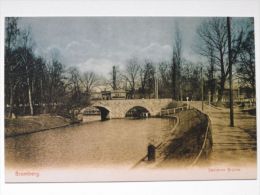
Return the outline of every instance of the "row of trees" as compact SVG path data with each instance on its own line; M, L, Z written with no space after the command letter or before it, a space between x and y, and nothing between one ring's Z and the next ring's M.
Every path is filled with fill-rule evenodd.
M167 98L180 99L187 96L194 97L195 99L199 99L200 95L198 91L192 90L198 88L199 88L200 79L200 75L199 66L183 58L182 57L181 61L176 68L178 68L178 75L174 70L172 63L167 61L161 62L157 64L147 59L142 62L134 57L127 61L125 68L120 70L118 66L114 66L113 70L110 74L110 78L104 83L110 85L113 90L119 89L123 89L127 91L129 95L128 98L154 98L156 94L156 83L158 86L158 92L159 98Z
M228 38L226 18L214 18L206 21L202 23L199 27L197 31L198 39L197 49L196 49L199 54L207 59L207 74L206 72L208 90L211 92L212 96L218 91L218 101L221 101L223 96L224 90L226 86L226 82L229 77L228 49ZM254 92L255 88L255 66L254 23L253 18L248 18L245 24L241 23L237 23L234 19L231 31L231 61L236 70L232 72L234 80L240 80L240 83L244 83L244 86L249 86Z
M120 70L119 66L114 66L109 79L97 75L93 72L88 72L82 73L75 68L66 68L60 61L55 54L49 59L45 59L41 56L34 55L34 42L29 29L19 29L17 18L6 18L5 55L5 102L9 117L13 112L31 114L46 112L57 112L58 108L68 111L75 107L79 107L90 103L90 97L93 87L100 85L110 85L114 90L119 89L127 90L130 98L152 98L156 96L155 88L158 88L159 98L172 98L177 100L181 100L188 96L190 98L199 100L201 97L200 93L201 75L200 68L204 67L205 86L205 91L211 93L211 98L218 93L218 101L221 101L229 74L228 58L227 27L225 18L217 18L205 19L203 23L198 27L195 51L205 60L195 63L183 57L183 43L182 32L177 26L174 36L172 55L170 61L164 61L156 64L148 59L142 62L136 58L132 58L128 60L124 69ZM238 79L255 91L255 60L253 19L249 18L243 25L239 23L233 25L232 32L232 62L236 68L234 72L235 78Z
M226 82L229 77L228 48L228 38L226 18L212 18L210 19L205 19L197 29L196 47L193 49L196 53L203 57L203 61L195 63L188 60L183 57L183 43L180 29L177 25L174 37L172 59L170 62L162 62L155 66L152 62L146 61L143 66L138 64L136 60L130 60L126 68L126 77L130 84L130 88L134 91L138 82L138 71L140 71L139 83L141 87L141 91L144 96L146 93L151 94L154 87L155 74L159 82L159 97L170 97L177 100L181 100L188 96L193 99L201 99L200 88L201 80L204 76L206 81L204 86L206 93L210 92L211 101L213 101L213 97L217 94L217 101L221 102L224 94L224 90L229 87ZM249 87L254 93L255 87L255 56L254 33L254 23L253 18L248 18L246 19L234 19L231 31L231 60L235 68L232 73L235 81L240 81L243 85L237 87ZM200 70L203 67L203 76ZM148 89L144 91L146 85Z
M6 25L5 50L5 102L7 115L11 117L13 113L20 114L32 114L46 112L62 112L66 115L72 109L80 105L87 105L89 102L87 98L92 88L98 81L97 76L92 72L87 72L80 74L78 70L74 68L66 69L62 63L57 58L55 54L48 60L40 56L36 56L34 52L34 43L29 29L20 29L18 26L18 18L6 18Z

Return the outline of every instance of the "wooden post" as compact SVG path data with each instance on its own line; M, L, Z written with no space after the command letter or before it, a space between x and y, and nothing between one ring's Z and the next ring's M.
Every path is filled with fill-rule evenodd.
M148 161L155 161L155 149L156 149L154 145L150 144L148 146L148 151L147 158L148 156Z

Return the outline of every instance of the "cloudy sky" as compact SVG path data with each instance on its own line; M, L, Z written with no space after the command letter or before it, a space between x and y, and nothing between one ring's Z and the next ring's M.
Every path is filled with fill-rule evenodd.
M23 28L30 28L32 33L33 39L35 43L34 49L36 54L48 58L54 54L58 54L60 59L67 67L72 66L77 66L81 72L91 70L101 74L106 74L112 70L112 66L116 65L123 69L128 59L134 57L138 58L141 63L146 59L150 59L155 63L162 61L170 61L172 53L172 47L177 24L181 31L183 42L183 54L187 59L198 60L198 56L193 50L194 41L196 34L196 29L203 19L199 18L147 17L93 17L51 18L46 18L20 18L19 25Z

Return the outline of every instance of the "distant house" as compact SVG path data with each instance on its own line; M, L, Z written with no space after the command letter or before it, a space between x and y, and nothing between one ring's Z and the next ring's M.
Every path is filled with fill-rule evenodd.
M223 102L229 102L230 92L230 90L228 89L224 89L222 99ZM233 92L233 99L236 100L240 97L239 96L238 89L234 89L232 90Z
M248 99L254 99L255 97L254 93L255 94L253 89L249 87L237 87L233 88L233 98L235 101L239 101L243 100L241 101ZM229 93L229 88L225 88L223 93L222 100L223 102L227 102L229 101L230 91ZM216 96L217 98L217 93Z
M127 91L126 91L122 89L118 89L116 90L112 90L111 93L111 99L126 99L127 95Z
M242 99L255 98L255 90L249 87L240 87L239 90L239 98Z
M127 97L127 91L126 91L122 89L113 90L112 87L108 86L98 86L93 89L91 93L91 99L94 100L104 100L121 99L126 99Z
M109 92L113 89L108 85L99 85L101 86L97 86L92 89L91 94L91 98L92 100L96 100L109 99L110 96Z

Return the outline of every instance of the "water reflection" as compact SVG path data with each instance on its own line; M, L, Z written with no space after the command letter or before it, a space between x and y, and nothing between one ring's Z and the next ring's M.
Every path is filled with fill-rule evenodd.
M126 119L110 120L102 122L98 121L93 121L83 125L47 131L11 138L7 138L5 141L5 151L6 167L24 168L28 167L33 168L58 167L80 166L93 167L109 165L133 165L146 154L148 143L152 143L156 144L161 142L170 131L174 125L174 121L171 119L161 119L151 118L147 119L137 120ZM86 121L91 121L87 119Z

